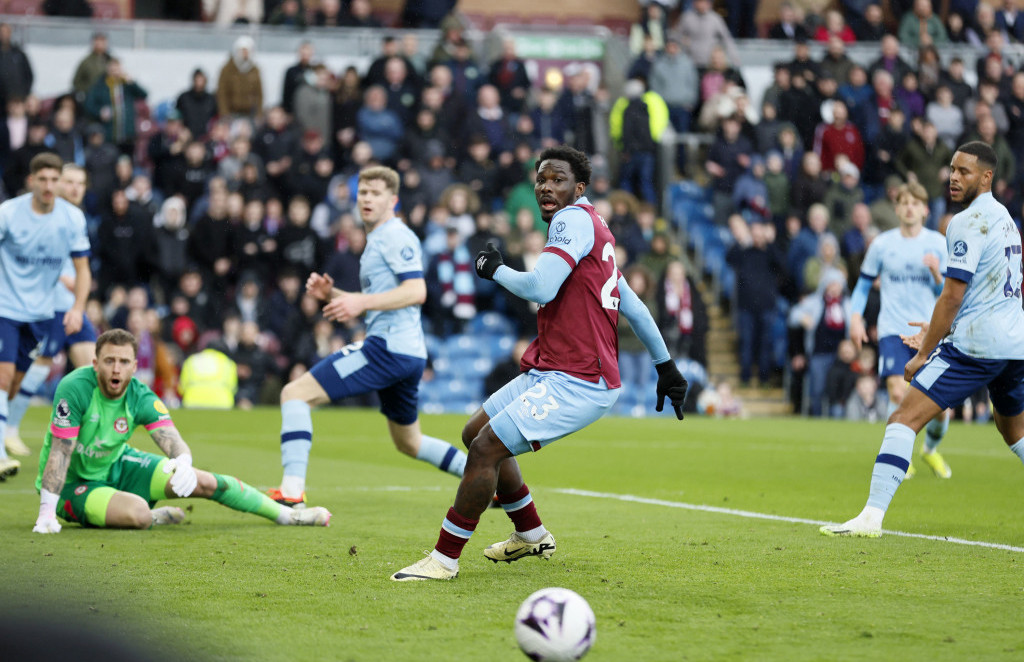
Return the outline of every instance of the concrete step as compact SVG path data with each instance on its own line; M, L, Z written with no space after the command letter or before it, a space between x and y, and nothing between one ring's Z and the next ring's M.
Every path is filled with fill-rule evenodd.
M774 417L785 416L793 414L792 407L788 401L779 401L765 400L751 401L743 400L743 411L746 416L753 417Z

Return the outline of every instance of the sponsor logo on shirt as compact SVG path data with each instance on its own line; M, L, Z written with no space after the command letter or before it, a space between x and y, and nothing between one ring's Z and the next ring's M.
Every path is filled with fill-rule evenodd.
M555 230L556 233L562 233L565 229L565 225L564 221L560 221L556 223Z
M569 245L572 241L570 237L565 237L558 235L554 235L556 236L549 237L548 244L556 244Z
M169 411L165 404L161 400L156 399L153 404L154 409L161 415L168 415Z
M85 446L80 444L75 447L75 452L88 457L96 459L105 457L111 454L113 450L98 450L92 446ZM101 447L108 442L98 439L95 445Z

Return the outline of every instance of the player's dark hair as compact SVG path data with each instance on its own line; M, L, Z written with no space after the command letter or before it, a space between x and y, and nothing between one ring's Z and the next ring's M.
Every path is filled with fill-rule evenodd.
M57 154L50 152L43 152L32 158L29 165L29 170L31 175L35 175L39 171L45 169L55 169L61 172L63 165L63 161Z
M134 335L127 331L122 329L112 329L103 333L97 338L95 348L96 355L98 356L105 345L121 346L130 345L133 350L133 354L137 356L138 352L138 342Z
M563 145L545 149L538 158L535 165L535 170L539 172L540 165L543 161L553 159L566 161L570 166L572 172L577 183L582 183L589 185L592 172L591 165L587 156L582 152L574 148Z
M984 169L994 171L998 164L998 160L994 149L989 145L980 141L972 141L959 146L956 151L975 156L979 164Z

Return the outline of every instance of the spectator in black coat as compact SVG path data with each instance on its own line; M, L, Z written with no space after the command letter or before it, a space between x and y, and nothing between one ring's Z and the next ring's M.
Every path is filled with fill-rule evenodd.
M325 147L323 135L314 130L306 130L303 135L301 147L293 157L288 178L288 192L293 196L303 196L314 204L322 201L326 198L328 186L333 173L334 163Z
M769 383L775 366L773 356L773 327L777 317L776 306L779 278L785 271L784 261L774 244L775 230L771 223L755 223L748 225L742 217L734 214L728 222L736 242L727 253L726 261L735 270L740 342L741 383L749 384L755 359L758 367L760 385Z
M31 93L34 80L34 76L30 61L21 48L12 42L12 29L9 23L0 23L0 105L5 105L7 100L26 97Z
M264 384L275 373L275 366L269 353L260 346L260 327L255 321L242 322L237 347L229 356L236 363L238 376L238 389L236 393L236 405L241 409L246 410L260 403Z
M206 89L208 80L205 72L198 68L192 73L192 87L178 96L176 103L176 108L184 125L188 129L192 136L198 139L204 137L208 132L210 124L217 115L218 110L216 97Z
M287 181L294 154L297 149L299 141L284 109L276 105L268 111L265 126L255 134L252 146L253 152L262 158L270 186L279 196L288 192Z
M152 245L151 238L152 222L132 208L124 191L116 190L111 197L109 211L104 214L99 227L97 253L101 264L98 281L99 291L105 293L114 285L130 287L147 280L149 268L148 253Z
M715 217L716 223L723 224L733 210L732 195L735 183L750 165L753 148L749 140L741 134L741 126L739 121L734 115L722 119L721 132L709 149L705 168L713 178Z
M500 58L492 62L488 78L491 85L496 87L500 96L502 108L508 113L517 114L523 112L530 88L531 82L527 72L525 62L516 55L514 39L507 38L502 41L502 54Z
M186 225L187 215L184 199L179 196L173 196L166 199L154 220L154 226L150 256L156 283L162 295L161 300L169 303L170 296L176 287L188 261L188 242L190 231Z
M315 50L313 43L307 40L300 44L298 50L298 61L287 69L284 75L281 106L288 112L292 113L294 109L294 101L295 95L300 86L307 84L307 73L312 71Z
M309 201L299 194L288 203L288 222L277 235L279 261L282 266L288 267L301 274L307 274L315 271L319 272L324 260L323 246L316 233L309 226L311 211Z
M227 195L225 190L218 188L210 192L208 207L205 214L198 220L192 230L189 240L189 257L202 270L205 280L209 281L216 294L222 294L226 289L226 279L232 271L233 230L228 220Z

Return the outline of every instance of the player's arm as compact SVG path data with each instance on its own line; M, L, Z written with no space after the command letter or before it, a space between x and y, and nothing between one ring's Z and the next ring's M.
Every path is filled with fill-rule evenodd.
M476 260L476 272L482 278L493 280L518 297L540 304L545 304L554 299L562 285L573 269L562 257L550 252L542 252L531 272L520 272L503 264L500 253L492 244L488 244L488 249L479 253Z
M968 283L959 279L947 276L943 289L937 300L929 323L918 348L917 353L906 365L904 377L909 382L920 368L927 361L928 357L942 339L949 334L953 322L960 309Z
M644 345L651 357L659 376L657 386L657 400L656 411L662 411L665 398L669 398L679 420L683 419L683 409L688 385L673 361L656 322L645 304L628 285L624 277L620 275L617 283L619 294L619 313L625 316L634 332Z
M168 417L157 424L147 427L154 442L171 460L165 463L163 469L164 473L174 473L170 480L170 484L173 491L178 497L189 497L196 487L198 480L195 470L192 466L192 457L189 447Z
M857 350L860 351L862 344L867 341L868 337L863 319L863 315L875 277L861 272L850 299L850 328L849 335Z
M61 526L55 515L60 493L64 486L68 469L77 439L77 428L75 432L67 431L71 436L64 436L54 431L52 437L49 455L43 470L41 481L40 504L38 517L32 532L46 534L60 532Z
M332 300L322 309L326 318L333 321L344 322L358 317L368 311L381 311L394 310L416 305L422 305L426 299L426 283L420 272L414 277L401 280L398 286L392 289L377 293L362 293L344 292L335 288L332 292Z

